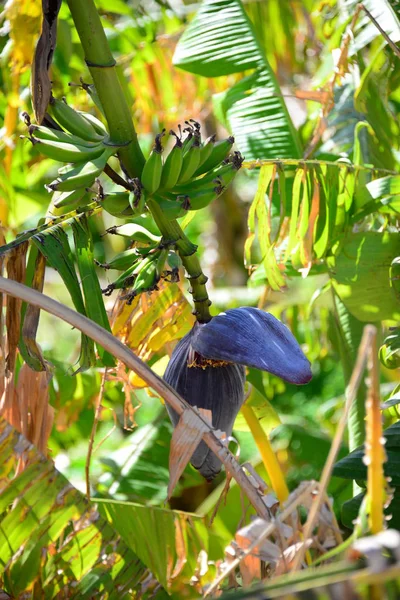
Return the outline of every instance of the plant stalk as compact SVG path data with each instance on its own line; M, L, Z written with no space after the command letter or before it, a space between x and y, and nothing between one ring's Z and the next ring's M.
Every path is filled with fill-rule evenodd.
M93 0L68 0L69 8L85 54L85 61L88 67L101 102L108 125L112 141L123 145L118 153L130 177L137 177L141 174L145 160L139 144L131 113L125 98L115 67L116 62L112 54L98 13Z
M162 211L154 199L149 199L147 203L155 221L162 234L164 243L172 243L176 246L191 285L190 292L192 294L195 307L194 314L198 322L205 323L211 320L211 316L209 310L211 303L209 299L206 287L207 278L201 268L200 262L196 254L197 247L189 240L176 220L168 221L165 217Z
M259 450L262 460L270 480L273 489L278 499L281 504L286 501L289 495L289 491L282 471L276 456L269 441L268 437L265 433L251 406L244 404L241 409L241 411L247 423Z
M126 171L130 177L140 177L145 160L139 145L136 132L128 105L116 72L114 59L109 47L107 39L98 13L93 0L67 0L85 55L85 59L101 102L113 142L127 144L119 150L119 155ZM154 219L161 232L165 243L174 242L181 259L191 285L190 293L192 294L195 307L194 313L198 322L205 323L211 320L209 309L211 303L208 297L206 286L207 278L202 271L200 263L196 254L197 246L191 243L176 220L168 221L154 199L149 199L147 203Z

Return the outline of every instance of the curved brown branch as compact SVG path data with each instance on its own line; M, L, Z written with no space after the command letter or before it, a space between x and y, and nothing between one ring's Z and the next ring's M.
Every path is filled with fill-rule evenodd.
M132 370L165 400L180 415L186 410L195 410L183 399L162 379L156 374L127 347L114 336L86 317L74 311L62 304L41 293L15 281L0 277L0 291L9 294L50 313L78 329L102 346ZM213 430L206 420L202 419L206 426L206 431L203 435L204 441L223 463L227 472L235 479L257 512L259 516L269 519L268 511L259 492L251 484L242 468L231 453L215 435Z

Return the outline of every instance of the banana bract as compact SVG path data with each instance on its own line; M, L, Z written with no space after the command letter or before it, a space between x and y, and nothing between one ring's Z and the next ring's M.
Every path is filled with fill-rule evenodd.
M188 335L176 346L165 374L164 378L190 405L212 410L212 427L226 432L228 437L231 433L235 419L244 399L244 366L254 367L272 373L291 383L300 384L308 383L312 376L310 364L296 340L287 327L270 314L252 307L244 307L226 311L205 324L196 324ZM216 476L221 468L220 462L202 441L191 458L191 463L208 480ZM168 412L174 425L178 422L177 415L168 407Z
M212 411L212 423L215 428L226 432L227 436L231 434L235 419L244 401L244 384L245 380L244 367L236 364L218 363L209 362L211 366L203 366L208 362L202 360L200 356L195 357L191 343L197 326L176 345L164 376L165 380L191 405ZM192 464L209 482L221 471L221 462L204 442L200 443L190 459ZM175 411L166 404L168 413L174 426L178 423L179 417Z

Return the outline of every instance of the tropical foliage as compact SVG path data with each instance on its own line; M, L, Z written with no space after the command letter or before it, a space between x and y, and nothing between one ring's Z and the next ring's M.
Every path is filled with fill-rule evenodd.
M400 204L400 9L397 2L255 0L147 1L8 0L1 13L0 96L0 247L2 315L0 321L0 593L11 598L222 597L325 597L397 598L400 586L399 369L400 363L400 239L398 231ZM211 483L189 462L201 439L199 450L214 458ZM161 378L163 374L192 406L208 388L210 405L193 410ZM191 388L185 379L200 359L199 377Z

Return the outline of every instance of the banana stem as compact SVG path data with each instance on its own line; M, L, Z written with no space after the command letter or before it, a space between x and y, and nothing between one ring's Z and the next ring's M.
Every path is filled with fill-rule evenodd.
M113 141L127 145L120 149L119 154L125 169L130 177L140 177L145 160L139 145L131 114L115 69L115 61L109 47L107 39L98 13L93 0L68 0L68 5L84 51L86 63L92 76L95 87L100 99ZM177 221L168 221L155 201L149 198L148 206L165 242L175 242L179 254L189 279L195 307L194 313L198 321L204 323L211 320L209 309L210 302L206 288L207 278L202 271L200 263L196 253L197 247L186 237Z
M192 294L195 307L194 314L198 322L205 323L211 320L211 316L209 310L211 303L209 299L206 287L207 278L203 272L198 258L196 254L197 247L189 240L176 220L168 221L155 200L150 198L147 202L149 208L156 223L162 234L164 243L174 242L191 285L190 293Z
M267 436L264 431L252 408L245 404L241 407L241 411L248 425L259 450L262 459L266 470L271 482L271 485L278 499L281 504L289 497L289 491L284 476L278 461Z
M85 54L85 59L101 102L108 125L112 140L116 143L125 144L119 151L120 157L130 177L137 177L141 174L145 160L139 144L131 113L125 98L115 67L115 60L110 50L106 36L98 13L93 0L68 0L69 8Z

